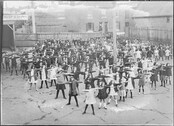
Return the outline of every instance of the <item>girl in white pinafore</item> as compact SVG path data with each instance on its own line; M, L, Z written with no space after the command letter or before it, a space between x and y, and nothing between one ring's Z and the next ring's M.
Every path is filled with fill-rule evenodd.
M125 83L127 82L125 76L126 78L125 71L122 75L121 81L121 85L118 87L120 87L119 91L120 91L119 95L120 93L120 102L122 98L124 103L125 101L126 92Z
M144 59L143 61L142 59L143 68L143 72L147 73L148 67L148 62L149 60L148 59Z
M50 76L51 84L50 88L53 84L53 80L55 84L56 85L57 76L56 76L58 71L58 67L54 66L56 67L52 66L50 72Z
M132 92L134 88L133 89L132 78L130 76L130 72L128 75L128 80L126 88L126 99L127 97L128 90L129 92L130 90L131 98L133 98Z
M136 59L141 59L141 52L142 51L138 50L136 52Z
M40 90L42 88L43 84L44 80L46 84L46 88L48 88L47 81L47 70L45 64L44 64L41 70L41 85Z
M150 83L151 82L150 78L151 76L151 72L150 72L153 68L153 61L148 60L150 61L148 61L147 70L148 70L147 74L145 78L145 82Z
M116 77L115 75L116 79L115 77L115 83L117 84L121 83L118 81L120 81L120 77L118 72L116 72Z
M35 89L37 92L36 82L37 84L36 74L34 64L31 68L30 79L29 77L30 81L30 89L28 90L31 90L32 84L35 84Z
M91 88L91 86L92 85L88 84L88 89L83 91L87 92L86 95L85 100L85 104L86 104L84 112L81 114L85 114L88 106L90 104L92 108L93 114L94 115L95 115L94 108L93 104L94 105L96 103L95 94L96 89L95 88Z
M112 97L115 102L116 108L118 105L117 101L118 93L118 87L113 85L117 83L116 82L114 79L111 79L109 85L110 85L109 92L109 99L107 103L108 104L110 104L111 100Z

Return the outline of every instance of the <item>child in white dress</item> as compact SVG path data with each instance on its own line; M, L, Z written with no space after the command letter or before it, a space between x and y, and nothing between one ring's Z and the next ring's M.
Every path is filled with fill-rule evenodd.
M59 68L55 66L51 66L50 73L50 77L51 83L50 87L52 87L53 83L54 82L56 86L57 75L58 69Z
M95 95L95 91L96 89L95 88L91 88L91 86L92 85L88 84L88 89L83 91L87 92L85 97L85 101L84 101L86 105L85 108L84 112L81 114L85 114L87 109L88 105L92 105L91 106L93 113L94 116L95 114L94 109L94 105L96 102Z
M116 82L114 79L110 80L109 86L110 84L109 93L109 99L107 104L110 104L112 97L115 102L116 108L118 105L118 101L117 103L118 99L117 101L118 93L118 88L119 87L115 86Z
M35 89L37 92L37 85L36 87L37 79L37 73L36 73L34 65L31 67L31 70L29 78L30 82L29 81L30 85L30 89L28 90L31 90L32 84L35 84Z
M123 73L122 75L121 82L121 86L120 84L119 89L120 93L119 91L120 98L120 102L122 98L124 103L125 102L126 90L125 85L127 81L126 78L125 73Z
M126 88L126 99L127 97L128 90L129 92L130 90L131 98L133 98L133 96L132 92L134 88L133 89L132 78L130 76L130 72L128 75L128 80Z
M46 88L48 88L47 81L47 69L45 65L46 64L44 64L41 70L41 85L40 90L43 86L43 82L47 83L46 84Z

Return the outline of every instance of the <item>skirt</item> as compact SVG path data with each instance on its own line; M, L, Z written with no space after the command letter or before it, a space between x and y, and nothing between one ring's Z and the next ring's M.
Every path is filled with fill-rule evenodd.
M93 90L89 91L86 95L85 104L95 104L96 102L95 96L94 95L94 91Z
M131 80L130 80L127 85L126 88L128 90L133 90L134 89L132 84Z
M141 79L139 79L139 81L138 85L140 86L144 86L145 85L145 81Z
M126 95L126 91L124 90L120 90L119 95L125 97Z
M115 88L111 88L109 95L112 96L117 96L119 94L113 89Z
M100 91L99 89L99 92L97 96L99 99L105 99L109 96L108 95L105 90L101 89Z
M116 92L113 93L113 92L108 95L110 96L118 96L118 93Z
M56 90L62 90L66 89L65 84L56 84Z
M37 83L37 79L36 81L34 77L31 77L31 82L29 83Z
M50 79L53 80L57 80L57 79L56 75L50 75Z

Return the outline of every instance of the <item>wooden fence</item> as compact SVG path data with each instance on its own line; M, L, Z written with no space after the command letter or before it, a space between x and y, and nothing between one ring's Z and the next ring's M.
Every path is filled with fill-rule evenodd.
M65 40L69 39L69 40L82 38L87 39L87 38L100 37L102 36L102 34L97 32L98 33L84 33L72 32L68 32L52 33L47 33L43 32L45 33L30 34L16 33L15 36L15 45L18 47L22 47L33 46L33 44L37 41L42 41L46 39L67 39Z
M171 30L154 29L150 28L152 29L146 28L130 28L129 33L129 37L133 37L132 38L134 37L139 38L143 40L150 40L155 41L172 42L173 38L172 40L173 35L173 31Z

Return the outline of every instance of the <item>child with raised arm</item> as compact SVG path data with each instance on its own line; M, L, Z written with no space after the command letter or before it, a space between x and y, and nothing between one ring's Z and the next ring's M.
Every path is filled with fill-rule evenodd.
M84 112L81 114L85 114L87 109L88 105L92 105L91 106L93 112L93 115L95 115L94 109L94 105L96 102L95 95L95 91L96 89L95 88L91 88L91 85L89 84L87 84L87 89L83 91L87 92L86 93L85 97L85 101L84 101L86 105L85 108Z

